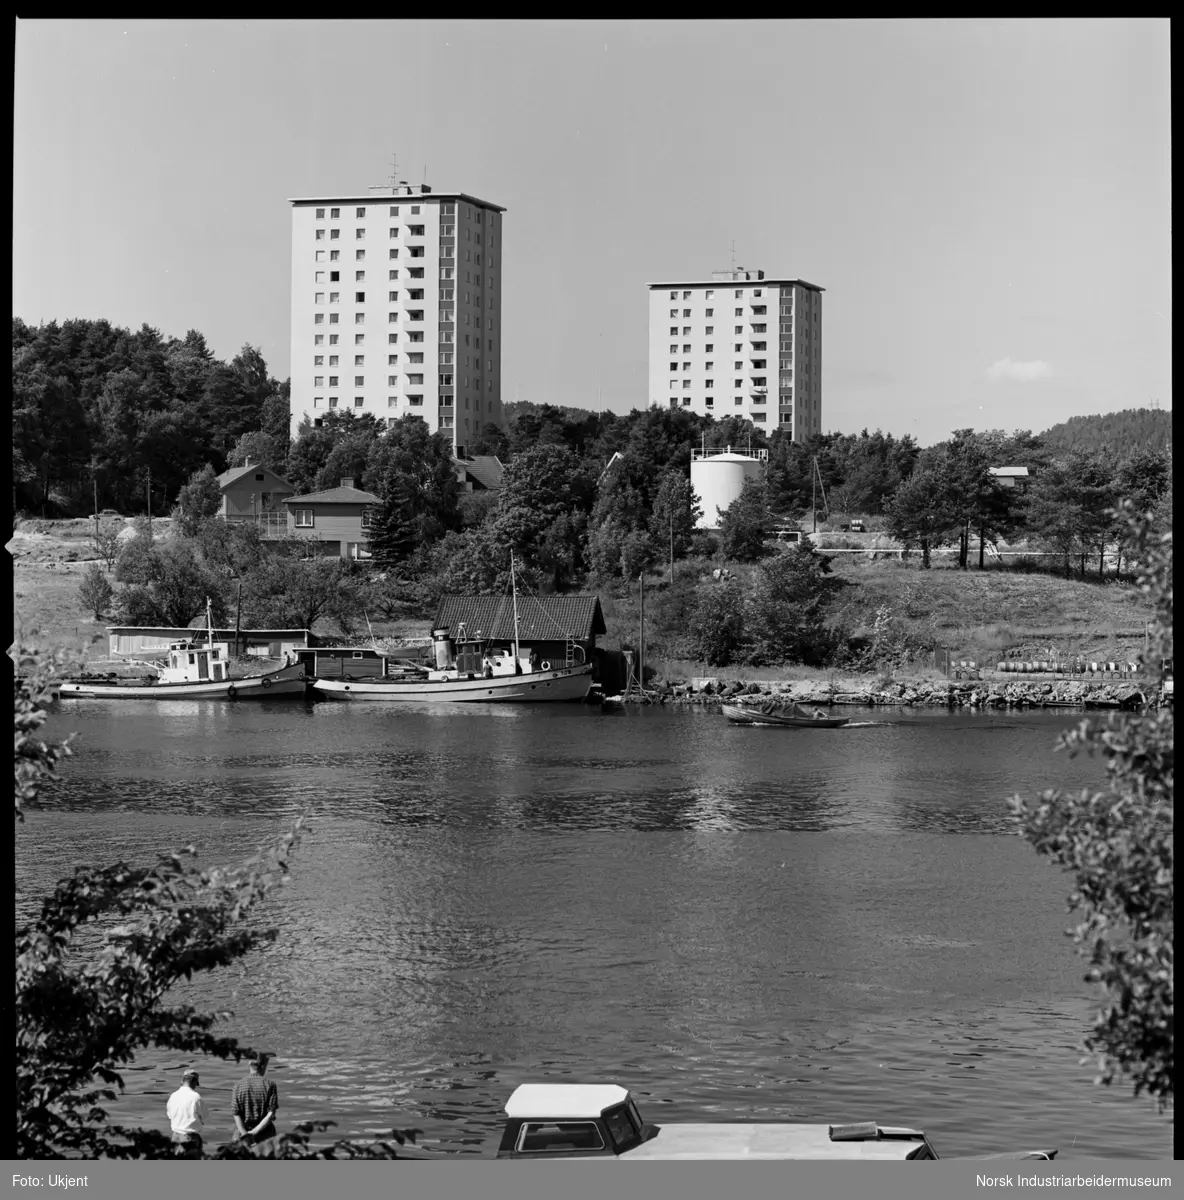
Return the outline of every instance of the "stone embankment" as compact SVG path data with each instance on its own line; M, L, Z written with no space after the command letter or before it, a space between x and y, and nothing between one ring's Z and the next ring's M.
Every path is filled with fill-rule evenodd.
M765 695L809 705L912 706L959 708L1015 708L1038 707L1126 708L1141 707L1156 697L1145 685L1122 681L1101 683L1067 680L1047 681L945 681L921 680L881 683L875 680L804 681L725 681L707 676L682 685L649 690L651 698L661 703L716 705L744 695Z

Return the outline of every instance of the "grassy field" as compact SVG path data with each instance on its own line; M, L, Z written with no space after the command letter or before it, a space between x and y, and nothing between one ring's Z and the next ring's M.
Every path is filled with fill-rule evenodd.
M902 624L957 658L993 661L1004 647L1020 644L1051 651L1050 657L1079 655L1095 659L1131 659L1142 649L1144 624L1151 611L1134 584L994 570L962 572L940 559L926 572L915 561L869 560L855 554L832 558L833 573L844 582L833 614L856 634L868 631L880 606L888 605ZM106 657L105 621L94 621L78 602L77 589L83 569L94 554L88 539L90 522L23 522L7 547L14 560L15 633L28 644L77 646L100 634L101 640L86 652L89 659ZM703 666L682 658L677 651L679 627L662 628L663 608L669 609L667 576L655 574L647 579L647 661L664 678L683 678L707 673ZM638 589L635 583L624 596L600 592L609 632L602 643L611 648L636 645L638 630ZM828 671L792 668L711 672L732 677L805 680L831 677ZM428 633L429 621L372 622L375 635L422 636ZM676 565L681 579L704 577L714 564L705 559ZM910 675L938 674L925 662L917 661Z

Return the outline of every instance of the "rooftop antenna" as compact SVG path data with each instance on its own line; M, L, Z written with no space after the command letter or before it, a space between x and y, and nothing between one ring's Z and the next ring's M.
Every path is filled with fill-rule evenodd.
M426 181L427 169L426 162L424 166L423 177L423 183L426 187Z
M398 186L398 182L397 154L392 153L390 184L392 189Z
M731 244L731 271L734 273L736 269L735 246L735 241L733 240Z

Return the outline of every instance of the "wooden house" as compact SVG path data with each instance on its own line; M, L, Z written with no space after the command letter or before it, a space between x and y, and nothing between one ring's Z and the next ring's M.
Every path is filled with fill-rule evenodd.
M458 481L463 491L478 491L499 492L504 486L504 467L499 459L492 455L460 457L454 460Z
M287 533L316 543L316 552L324 556L360 559L370 558L367 514L371 508L381 503L379 497L354 487L354 478L342 478L340 487L301 496L290 496L283 501L288 513Z
M535 662L567 665L584 661L596 663L598 652L595 639L607 631L598 596L578 594L574 595L519 596L517 601L519 642L523 649L529 649ZM486 639L498 648L511 648L514 636L514 609L510 596L444 596L438 604L432 629L447 628L452 639Z
M249 522L258 526L263 537L282 538L287 532L287 514L283 506L284 500L294 495L296 489L284 478L268 468L251 464L249 457L245 465L231 468L217 477L222 499L219 515L228 522Z

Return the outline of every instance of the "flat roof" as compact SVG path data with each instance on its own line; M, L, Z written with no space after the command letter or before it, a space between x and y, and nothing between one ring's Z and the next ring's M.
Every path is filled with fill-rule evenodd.
M461 200L500 212L506 212L505 208L465 193L441 192L433 192L427 193L406 193L387 195L368 195L360 196L355 194L332 196L288 198L288 202L294 205L327 204L360 204L419 203L442 199L453 200Z
M822 287L800 279L780 279L766 277L762 279L738 280L702 280L675 282L652 282L646 285L651 289L660 288L709 287L718 288L758 286L756 287L795 285L819 292L826 291Z
M628 1099L629 1090L617 1085L568 1085L524 1084L515 1089L505 1106L505 1112L510 1118L571 1119L599 1117L605 1110Z

